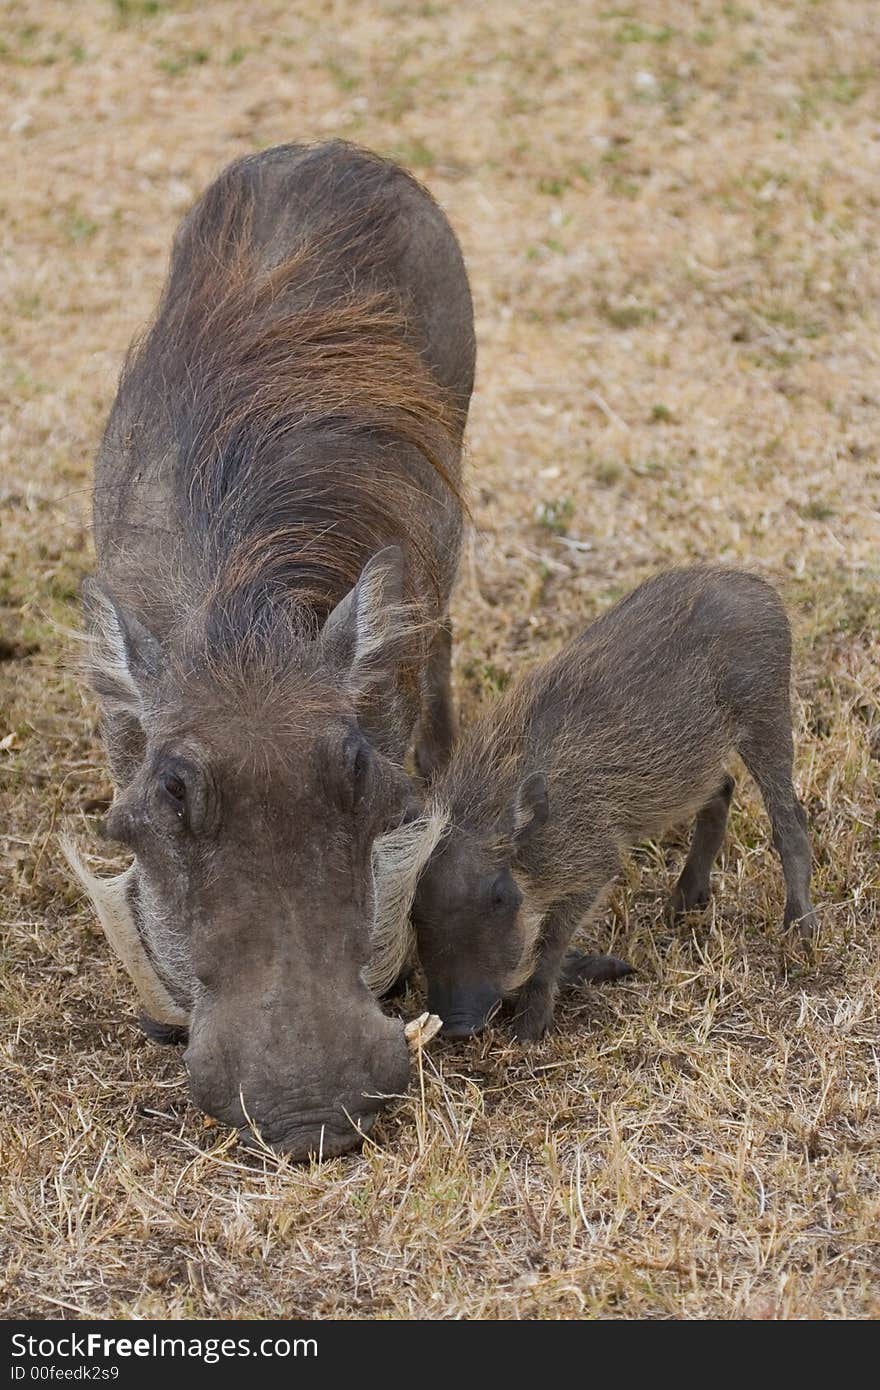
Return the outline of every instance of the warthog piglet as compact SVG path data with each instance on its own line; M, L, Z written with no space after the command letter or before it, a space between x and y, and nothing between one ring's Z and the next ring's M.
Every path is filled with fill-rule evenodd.
M816 925L810 897L810 853L805 816L792 784L793 749L790 698L790 629L780 598L766 582L740 571L701 567L665 572L637 588L545 663L534 667L469 729L437 783L429 816L436 842L416 887L412 919L429 988L428 1008L443 1019L446 1032L461 1036L480 1030L502 999L513 999L514 1029L521 1039L538 1039L551 1024L559 976L576 973L576 958L564 955L576 928L595 911L629 847L696 816L693 843L669 903L673 915L708 903L711 870L722 845L734 783L726 768L737 752L760 788L787 883L784 922L809 938Z

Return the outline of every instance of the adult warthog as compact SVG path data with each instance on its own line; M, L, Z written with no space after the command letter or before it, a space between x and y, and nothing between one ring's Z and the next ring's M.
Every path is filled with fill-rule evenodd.
M335 141L318 147L282 146L232 164L180 224L157 317L125 364L97 463L93 510L98 576L86 584L91 681L102 702L102 729L116 791L105 832L134 851L134 864L119 880L96 880L79 866L106 930L139 989L147 1031L186 1030L190 1091L205 1111L297 1157L355 1147L387 1096L406 1087L410 1067L401 1023L384 1016L370 987L389 973L375 958L375 843L401 823L411 790L402 766L414 733L417 765L426 775L445 760L452 734L447 603L457 566L461 531L460 454L475 365L472 308L462 257L446 218L425 190L397 166Z

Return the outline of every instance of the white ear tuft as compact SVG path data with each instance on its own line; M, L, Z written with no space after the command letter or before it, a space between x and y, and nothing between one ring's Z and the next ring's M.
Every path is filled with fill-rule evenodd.
M535 772L526 777L518 786L512 806L512 822L515 842L522 842L546 823L549 811L549 801L546 777L542 772Z
M375 661L395 639L402 617L402 555L396 546L376 555L365 569L355 591L356 597L353 666L365 666Z
M427 813L377 838L372 848L372 868L374 907L370 960L362 973L363 982L379 996L385 993L399 977L415 944L415 936L410 917L418 881L434 850L448 828L448 813L435 808Z
M90 629L89 682L109 710L121 710L140 718L143 712L145 682L158 666L159 644L141 623L131 615L125 615L105 589L96 580L86 579L83 584L83 600Z
M394 677L398 664L412 654L419 623L415 620L412 607L404 601L404 560L400 547L392 546L381 550L368 561L357 584L329 615L321 634L322 645L331 661L345 672L346 682L353 692L361 693L370 687Z

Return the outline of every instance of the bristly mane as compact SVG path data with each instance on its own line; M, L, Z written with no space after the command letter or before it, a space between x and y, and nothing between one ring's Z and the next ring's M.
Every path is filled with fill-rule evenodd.
M247 158L232 166L213 184L178 233L172 270L155 322L127 360L118 397L129 440L158 430L168 445L178 527L199 552L203 600L234 633L268 602L293 596L321 618L356 581L366 558L401 534L401 519L430 589L436 582L427 557L433 553L423 491L437 475L460 506L452 469L463 419L462 407L436 380L408 323L408 309L384 267L401 254L408 233L393 183L401 173L378 158L353 161L341 143L336 159L323 158L297 188L303 229L292 250L284 219L291 212L278 187L265 188L266 166ZM415 450L425 462L421 483L401 458Z

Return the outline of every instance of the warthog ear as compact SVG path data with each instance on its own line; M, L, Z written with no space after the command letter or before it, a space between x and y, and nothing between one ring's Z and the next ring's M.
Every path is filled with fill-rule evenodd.
M329 661L344 672L347 684L355 696L395 677L398 665L413 654L416 629L411 608L404 602L404 558L400 547L392 546L379 551L367 562L356 585L328 616L321 634L321 644Z
M146 689L161 669L161 649L157 640L140 621L116 602L96 579L86 578L82 587L84 607L91 635L88 669L90 684L109 710L124 711L140 719L144 709Z
M518 787L512 804L512 821L514 841L520 845L535 831L546 823L549 812L549 800L546 779L543 773L537 771L525 778Z

